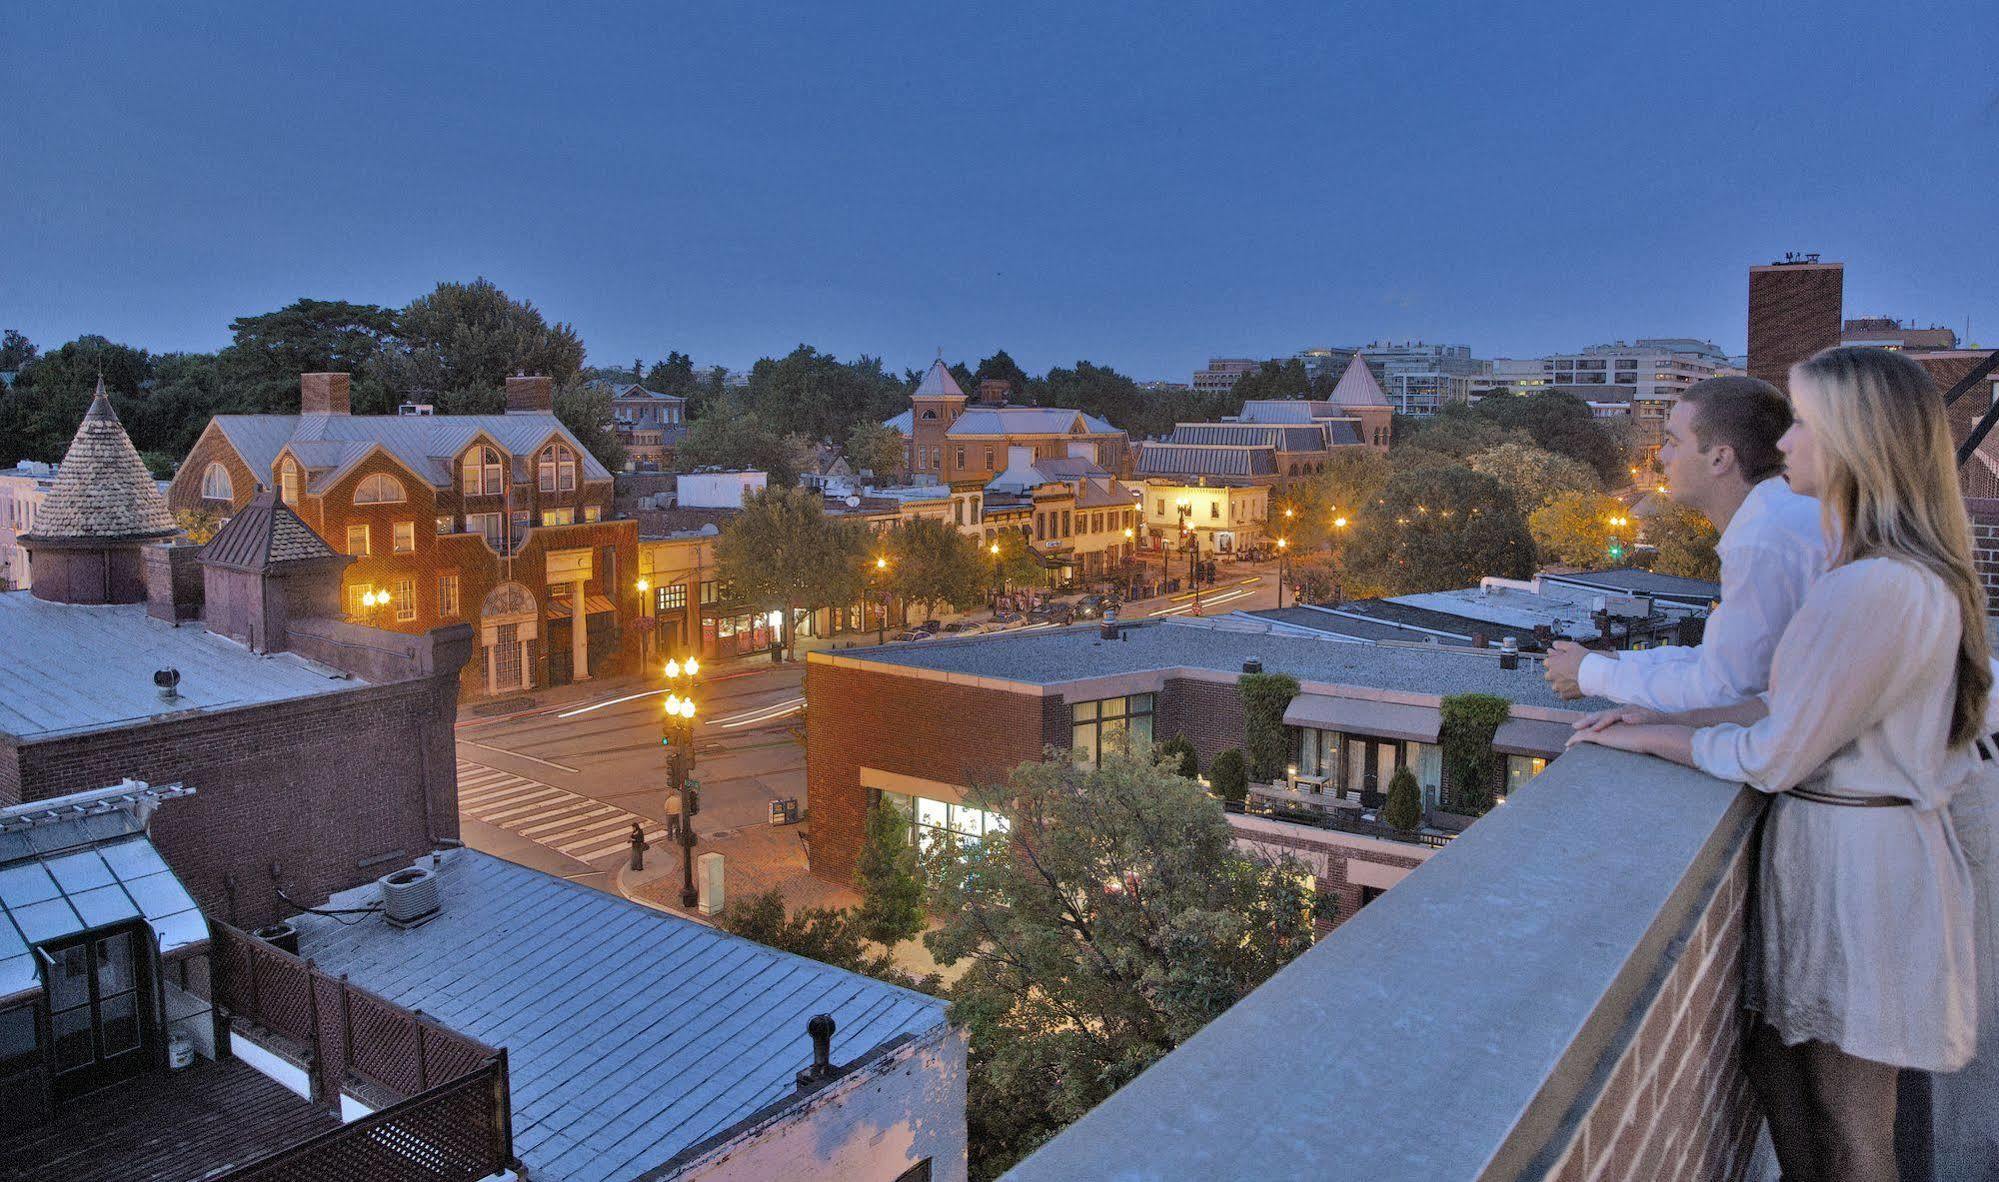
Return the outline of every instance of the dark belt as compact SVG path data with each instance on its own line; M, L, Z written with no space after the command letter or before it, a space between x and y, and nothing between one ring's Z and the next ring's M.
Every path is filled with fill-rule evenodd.
M1914 802L1907 798L1888 795L1860 796L1846 796L1820 792L1804 788L1793 788L1786 794L1797 799L1826 805L1869 808L1912 806Z

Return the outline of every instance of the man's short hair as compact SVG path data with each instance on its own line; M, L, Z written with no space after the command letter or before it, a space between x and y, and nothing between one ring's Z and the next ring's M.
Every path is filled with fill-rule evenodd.
M1694 407L1692 426L1699 448L1704 451L1724 443L1733 449L1739 471L1753 485L1782 472L1785 461L1776 444L1792 423L1792 409L1782 393L1771 383L1750 376L1721 376L1697 382L1682 393L1679 400Z

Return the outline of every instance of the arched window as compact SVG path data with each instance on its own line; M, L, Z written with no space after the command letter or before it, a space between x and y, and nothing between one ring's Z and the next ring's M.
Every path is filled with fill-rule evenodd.
M461 487L465 496L485 496L500 495L502 491L500 457L494 448L482 445L469 450L464 456L461 472Z
M296 506L299 498L299 471L293 459L286 457L282 462L280 468L280 492L282 501L286 504Z
M559 444L552 444L541 452L539 459L539 487L542 492L573 491L576 486L576 455L571 449Z
M402 503L407 499L401 483L392 476L378 473L365 477L359 485L354 496L354 504Z
M211 462L204 471L201 486L201 494L204 499L227 501L233 499L232 483L225 467L218 462Z

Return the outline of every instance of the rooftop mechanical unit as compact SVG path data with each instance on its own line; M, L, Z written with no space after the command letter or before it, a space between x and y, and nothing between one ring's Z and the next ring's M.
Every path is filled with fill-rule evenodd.
M389 874L379 879L383 900L383 916L388 923L399 928L409 928L421 925L437 915L440 909L439 895L435 874L425 867L413 866Z

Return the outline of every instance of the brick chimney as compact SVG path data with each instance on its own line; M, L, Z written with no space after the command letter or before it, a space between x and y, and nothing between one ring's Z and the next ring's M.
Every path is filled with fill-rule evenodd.
M319 414L350 415L350 374L337 372L305 373L301 375L301 414Z
M1011 383L1004 379L985 379L980 382L978 394L978 402L983 405L998 406L1006 404L1012 389Z
M544 375L530 376L518 374L506 379L506 412L511 414L552 413L552 377Z

